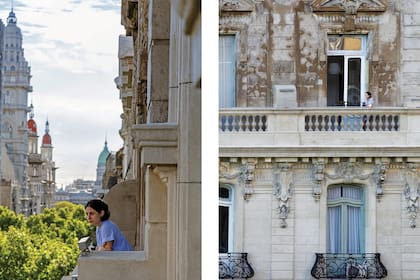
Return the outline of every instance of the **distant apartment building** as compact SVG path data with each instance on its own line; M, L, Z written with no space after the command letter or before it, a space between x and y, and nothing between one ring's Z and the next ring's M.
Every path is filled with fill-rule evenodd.
M296 1L219 0L219 7L219 237L219 279L226 279L383 279L419 279L420 241L419 212L420 180L420 106L418 94L420 69L420 3L416 1L338 1L332 0ZM375 105L370 109L364 106L366 91L371 91Z

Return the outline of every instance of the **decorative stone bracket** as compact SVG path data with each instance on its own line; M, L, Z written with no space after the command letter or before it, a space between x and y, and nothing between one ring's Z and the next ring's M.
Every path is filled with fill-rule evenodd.
M225 172L229 170L229 164L220 164L219 169L219 177L231 180L232 179L238 178L238 183L242 188L242 192L244 200L247 200L254 191L253 189L253 185L255 166L255 162L247 162L242 165L237 169L233 172Z
M325 165L323 162L317 161L313 163L312 172L312 177L315 183L314 187L313 188L313 196L315 200L315 201L319 201L322 192L321 188L321 184L324 179L324 171Z
M279 216L281 220L280 227L283 228L287 227L286 220L290 211L290 199L292 196L292 189L293 183L292 181L291 164L279 164L277 168L274 169L274 177L273 175L274 180L273 185L273 194L278 201L278 205L277 209Z
M375 182L377 187L376 190L376 196L379 202L383 194L383 184L386 178L386 174L387 166L383 163L380 164L377 164L374 169L373 178Z
M254 172L255 168L255 164L251 162L248 162L241 166L240 171L240 175L239 180L243 190L243 197L246 201L253 192L253 188Z
M407 183L406 183L404 191L404 195L406 200L406 208L408 213L409 219L409 223L411 228L415 228L416 226L416 219L418 211L419 205L418 198L419 200L420 192L420 184L418 185L416 191L411 189L409 184Z

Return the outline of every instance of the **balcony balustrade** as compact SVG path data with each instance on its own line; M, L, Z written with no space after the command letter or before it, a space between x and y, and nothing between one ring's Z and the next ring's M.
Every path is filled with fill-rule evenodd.
M379 253L351 254L328 254L316 253L316 258L315 263L311 271L312 276L317 279L327 279L331 278L338 279L380 279L387 276L387 271L385 267L381 262Z
M227 253L219 256L219 279L246 279L254 276L254 270L248 262L247 257L247 253Z
M241 149L250 156L257 156L266 155L268 151L273 152L273 148L277 149L279 156L286 156L280 149L295 150L300 152L304 149L325 148L331 151L331 147L338 149L342 148L348 150L352 148L360 154L361 149L370 148L399 148L404 147L406 156L412 154L412 149L420 144L420 110L412 108L400 108L396 107L368 109L360 108L324 107L326 108L299 108L295 109L255 108L241 108L221 109L219 113L219 144L222 153L234 149ZM249 154L251 147L255 153ZM313 152L306 156L314 156Z

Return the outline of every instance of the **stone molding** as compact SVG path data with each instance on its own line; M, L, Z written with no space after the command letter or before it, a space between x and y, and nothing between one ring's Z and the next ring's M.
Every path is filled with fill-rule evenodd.
M255 7L254 3L252 1L248 0L219 0L219 7L220 11L225 12L250 12L254 11Z
M387 5L381 1L377 0L314 0L311 5L313 12L344 12L349 15L354 15L360 12L383 12L387 9Z

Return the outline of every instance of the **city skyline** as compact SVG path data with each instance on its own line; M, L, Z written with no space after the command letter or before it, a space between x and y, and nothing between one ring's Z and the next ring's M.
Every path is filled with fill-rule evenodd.
M23 45L25 57L31 67L31 84L34 91L28 95L28 105L33 102L36 123L38 127L39 144L45 131L45 123L48 118L53 148L53 158L58 168L56 172L56 182L58 188L66 186L76 179L94 180L96 176L96 163L107 139L109 151L117 151L122 145L122 140L118 134L121 124L122 107L114 80L118 75L118 36L125 33L120 23L120 1L90 1L67 0L58 2L41 0L35 0L29 5L22 1L13 1L13 7L17 20L17 24L23 35ZM11 10L11 3L1 2L0 7L2 20L4 24Z

